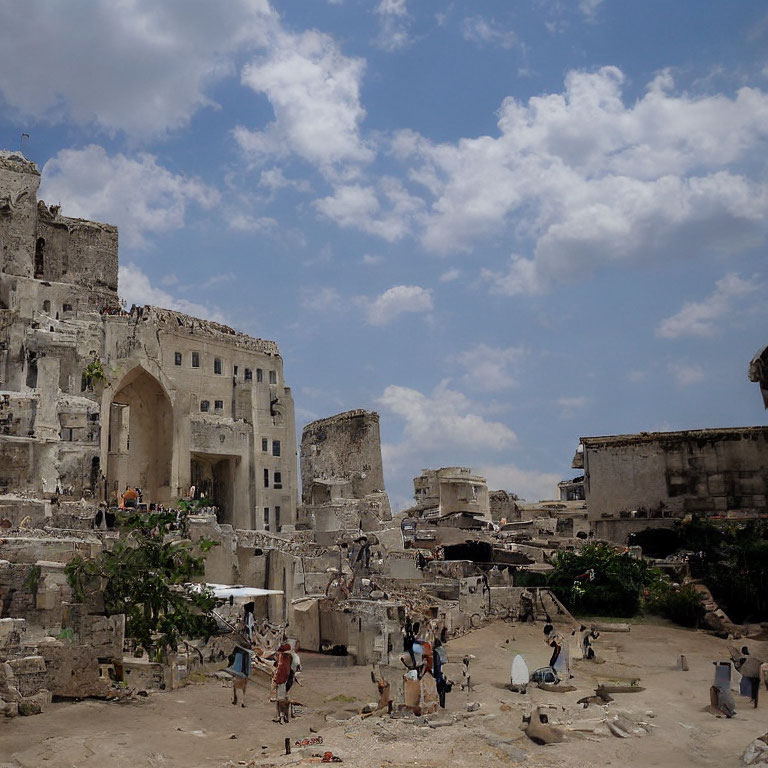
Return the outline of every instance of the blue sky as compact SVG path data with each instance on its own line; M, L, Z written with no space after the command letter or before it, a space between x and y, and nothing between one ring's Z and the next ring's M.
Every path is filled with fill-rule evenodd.
M505 488L529 499L552 497L556 480L577 474L569 466L580 435L765 424L758 388L745 378L748 360L768 339L766 240L768 225L768 9L763 1L495 0L288 0L48 2L0 5L0 146L16 150L22 131L30 134L23 151L43 169L42 198L63 205L63 213L106 221L120 226L120 294L130 303L153 303L216 319L279 343L297 407L298 430L308 421L358 406L380 411L386 479L395 507L409 503L412 477L424 467L463 463L487 475L491 488Z

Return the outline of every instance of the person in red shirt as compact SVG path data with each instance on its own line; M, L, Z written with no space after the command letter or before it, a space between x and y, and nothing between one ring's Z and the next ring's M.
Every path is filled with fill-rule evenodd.
M278 648L278 654L274 681L276 688L277 717L275 722L282 723L288 723L289 719L289 712L286 685L290 675L292 658L289 644L285 643Z

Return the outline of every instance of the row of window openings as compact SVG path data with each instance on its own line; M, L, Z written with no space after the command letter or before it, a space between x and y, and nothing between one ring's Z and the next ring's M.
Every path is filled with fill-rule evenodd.
M277 457L281 456L281 444L280 440L272 440L272 455ZM267 453L269 452L269 442L267 438L262 438L262 452Z
M191 352L191 368L200 368L200 356L198 352ZM221 358L214 358L214 374L221 375L223 372L223 366ZM277 384L277 374L275 370L269 370L268 374L269 384ZM176 366L181 366L183 363L183 354L177 351L174 355L174 361ZM244 380L249 381L253 380L253 371L249 368L244 368ZM263 382L263 369L256 368L256 382ZM233 374L236 378L238 374L238 366L233 366Z
M281 471L274 471L272 481L272 487L275 489L282 489L282 475ZM263 471L264 475L264 487L269 489L270 485L269 469L266 467Z
M274 519L275 531L279 533L280 527L280 506L274 506ZM270 531L270 511L269 507L264 507L264 515L263 519L264 523L264 530Z
M210 412L210 401L206 400L200 400L200 412ZM214 400L214 412L221 413L223 412L224 405L222 400Z

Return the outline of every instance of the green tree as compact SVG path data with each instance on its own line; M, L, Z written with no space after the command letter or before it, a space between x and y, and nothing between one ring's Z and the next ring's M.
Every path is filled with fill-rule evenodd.
M66 566L67 577L76 600L85 601L94 592L103 591L105 609L108 614L124 613L126 617L126 634L149 652L167 647L175 650L180 637L208 637L216 630L215 621L207 614L214 606L213 598L206 591L190 593L183 585L202 576L204 571L204 555L195 554L195 544L188 540L175 538L168 530L175 519L175 512L152 514L131 514L121 519L121 537L111 550L105 550L96 558L75 557Z
M554 569L548 577L548 583L560 600L570 609L583 614L629 617L639 612L642 590L653 583L659 576L646 561L635 558L626 553L616 552L613 547L600 543L586 545L581 552L570 551L556 553L553 560Z

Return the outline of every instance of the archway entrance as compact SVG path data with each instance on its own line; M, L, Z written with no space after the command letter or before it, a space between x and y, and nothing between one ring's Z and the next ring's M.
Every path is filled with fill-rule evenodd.
M238 456L223 455L192 452L190 470L192 483L195 487L195 498L208 498L219 510L218 519L220 523L234 524L234 508L236 473L240 460Z
M171 471L173 451L173 418L170 400L158 380L141 367L136 367L122 380L113 397L109 411L109 437L107 475L108 503L127 487L141 488L144 501L168 503L171 499Z

